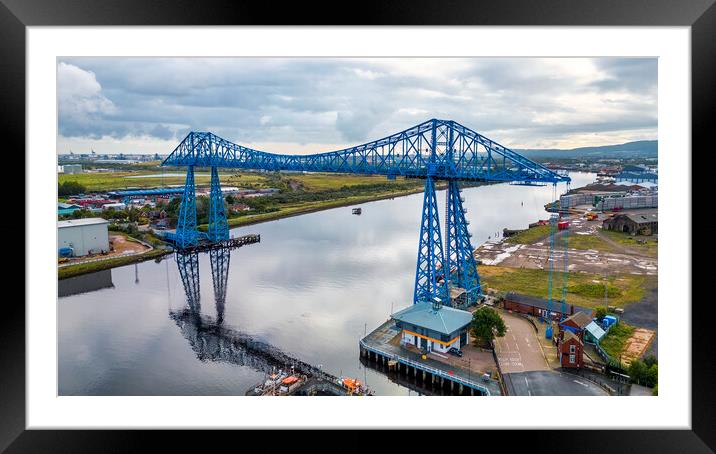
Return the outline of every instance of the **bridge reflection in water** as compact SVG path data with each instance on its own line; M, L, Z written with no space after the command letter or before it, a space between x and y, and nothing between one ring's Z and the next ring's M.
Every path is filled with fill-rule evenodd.
M217 247L209 251L216 311L216 318L201 313L199 259L199 252L176 252L176 261L187 300L186 306L178 310L170 309L169 316L177 325L200 361L215 361L250 367L257 371L269 374L282 370L291 370L313 376L329 376L317 368L285 353L268 343L257 340L246 334L223 324L228 282L231 248Z

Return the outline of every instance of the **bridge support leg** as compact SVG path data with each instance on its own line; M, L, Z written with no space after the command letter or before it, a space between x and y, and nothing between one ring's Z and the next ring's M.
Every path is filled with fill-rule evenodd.
M208 239L213 242L218 242L229 239L229 232L224 200L222 195L218 171L216 167L211 167L210 207L209 214Z
M218 249L212 249L209 251L216 307L217 315L217 323L222 324L223 320L226 296L231 249L225 248L220 248Z
M194 178L194 166L189 166L187 172L184 190L180 207L179 215L176 232L176 244L180 249L186 247L196 245L198 241L196 201Z
M432 303L436 309L445 304L449 304L449 298L446 286L442 275L445 271L445 263L435 189L433 179L428 175L425 185L417 264L414 293L414 303L423 302Z
M200 311L200 288L199 275L198 252L186 252L188 253L176 252L176 261L189 306L192 312L197 313Z
M446 199L447 203L446 216L446 251L447 267L450 271L448 278L448 286L466 289L469 304L475 302L481 293L481 286L475 257L468 230L469 221L465 217L466 210L463 206L463 199L458 182L450 180L448 184Z

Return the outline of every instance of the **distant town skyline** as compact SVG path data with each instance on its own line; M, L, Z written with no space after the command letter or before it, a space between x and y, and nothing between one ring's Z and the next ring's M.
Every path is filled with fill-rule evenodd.
M190 130L208 130L237 143L268 151L300 154L330 151L380 138L432 118L453 119L510 148L572 148L657 139L657 59L653 58L322 58L83 58L59 58L57 69L58 85L58 152L110 154L169 154Z

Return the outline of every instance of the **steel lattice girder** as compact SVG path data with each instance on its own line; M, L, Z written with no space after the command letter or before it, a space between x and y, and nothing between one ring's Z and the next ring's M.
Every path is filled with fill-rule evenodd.
M223 321L229 270L231 249L227 248L218 248L209 250L212 274L212 278L217 315L217 321L220 325Z
M563 258L562 289L562 297L561 304L562 314L562 318L566 318L566 313L567 305L566 301L567 297L568 273L568 240L569 230L567 229L562 232Z
M547 320L551 320L551 315L553 300L553 280L555 256L554 246L555 248L555 232L557 228L558 216L559 215L553 214L550 217L550 244L548 262L549 269L548 278L548 290L547 313Z
M437 202L433 179L428 177L425 184L422 216L419 243L414 292L414 303L421 302L426 302L434 304L438 301L444 304L449 304L447 286L441 274L446 269L440 227Z
M192 311L198 313L200 310L200 289L199 270L198 253L194 252L187 253L177 252L175 255L178 268L189 306Z
M274 154L245 147L228 141L209 132L190 132L161 165L168 166L192 166L255 169L274 171L280 170L348 173L395 176L424 177L430 175L438 179L451 179L481 181L558 182L569 181L569 177L549 169L453 121L433 119L387 137L364 144L341 150L309 155Z
M196 245L198 243L199 235L197 229L197 219L196 200L194 178L194 166L189 166L187 172L184 190L180 207L179 216L177 224L175 242L179 248Z
M481 288L477 265L467 226L470 223L466 220L460 188L458 181L449 181L446 197L446 257L449 271L448 280L449 286L461 287L467 291L473 302L481 294Z
M217 242L229 239L229 232L225 206L219 179L217 167L212 167L211 170L210 208L209 212L208 239L213 242Z

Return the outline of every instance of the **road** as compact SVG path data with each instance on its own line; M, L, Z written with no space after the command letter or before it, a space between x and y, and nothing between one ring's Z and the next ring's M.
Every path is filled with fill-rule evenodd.
M530 322L521 316L504 312L499 313L504 321L507 329L504 337L496 337L495 350L502 373L521 372L539 370L548 370L549 367L534 328Z
M582 377L557 371L548 370L546 371L535 371L511 373L503 375L508 395L517 396L604 396L609 395L606 391L596 384Z

